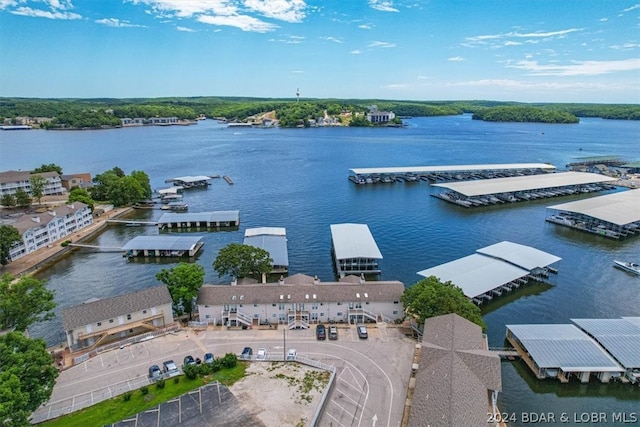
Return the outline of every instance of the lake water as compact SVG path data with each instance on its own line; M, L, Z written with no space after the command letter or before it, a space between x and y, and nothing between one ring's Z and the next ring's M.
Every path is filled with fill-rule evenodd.
M62 132L46 131L0 132L0 170L33 168L51 162L62 166L66 173L90 172L94 175L118 165L127 172L143 170L150 176L153 188L165 187L164 179L186 175L230 175L235 185L216 178L208 189L184 193L191 212L239 209L241 222L239 231L204 233L205 246L196 260L205 267L207 283L223 283L211 266L218 249L232 242L241 243L245 227L278 226L287 228L290 272L314 275L325 281L334 280L329 224L347 222L367 223L383 255L381 279L399 279L408 286L421 279L415 272L472 254L476 249L505 240L528 245L562 257L552 286L530 287L490 308L484 315L491 347L503 347L506 323L567 323L572 318L601 318L640 315L640 279L612 267L612 259L640 260L640 238L614 241L545 223L546 206L573 200L577 197L521 203L478 209L464 209L431 197L428 183L357 186L348 180L349 168L368 167L497 163L550 162L561 170L576 157L616 154L630 160L640 160L640 122L582 119L579 125L486 123L463 116L410 119L405 128L231 129L210 120L188 127L152 127L95 131ZM537 381L521 362L502 362L503 388L499 401L502 411L517 413L521 423L522 412L562 414L606 412L610 426L613 412L640 414L640 387L618 384L562 385L555 381ZM126 262L119 253L95 253L78 251L39 274L55 291L59 309L96 297L106 297L155 285L155 273L174 264L167 262ZM156 228L113 227L95 239L95 244L117 247L138 234L157 234ZM53 344L63 340L60 316L52 321L34 326L31 332ZM162 211L136 211L137 218L157 218Z

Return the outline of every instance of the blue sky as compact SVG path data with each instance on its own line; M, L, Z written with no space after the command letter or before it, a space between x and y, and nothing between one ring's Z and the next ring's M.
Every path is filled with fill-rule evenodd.
M454 100L475 99L532 102L573 102L640 103L640 2L620 0L326 0L0 0L0 96L45 97L116 97L206 96L293 97L299 87L301 98L364 98L406 100Z

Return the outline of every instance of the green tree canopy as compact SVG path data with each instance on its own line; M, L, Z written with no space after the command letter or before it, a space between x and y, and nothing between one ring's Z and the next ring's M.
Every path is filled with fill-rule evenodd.
M273 260L271 258L269 252L263 249L248 245L232 243L220 250L213 264L215 270L219 276L229 274L236 278L251 276L259 277L263 274L271 273Z
M128 177L120 167L116 167L97 175L92 179L94 186L89 190L93 200L108 201L117 206L122 206L151 196L151 190L149 178L145 172L141 171L133 171Z
M423 325L425 320L428 318L446 314L455 313L476 324L482 327L484 332L486 326L481 315L480 309L465 296L461 289L450 282L442 283L435 276L430 276L405 289L401 298L404 307L407 313L416 317L419 325Z
M18 188L15 193L16 206L21 207L26 207L30 206L32 200L30 195L23 190L22 188Z
M14 195L13 194L5 193L0 199L0 204L5 207L12 208L16 206L16 199Z
M38 204L41 204L41 199L43 196L45 187L48 181L42 175L36 174L30 175L30 182L31 192L32 196L38 199Z
M23 332L34 323L50 319L54 317L54 309L56 305L54 298L54 293L46 288L46 282L38 280L30 276L23 276L15 282L12 275L7 273L0 277L0 329L13 329Z
M58 373L50 355L46 348L45 341L41 339L29 339L19 332L11 332L0 337L0 424L9 427L21 427L30 425L29 420L31 413L50 398Z
M10 225L0 225L0 265L4 266L8 263L10 250L14 244L21 241L21 236L19 230L14 227Z
M173 306L175 313L180 315L188 312L190 320L193 310L194 300L203 284L205 274L204 269L200 264L186 263L179 263L177 266L170 269L163 269L156 274L156 278L167 286L173 301Z
M50 172L56 172L60 175L64 174L63 173L62 167L57 165L53 163L49 164L44 164L37 168L36 168L31 172L32 174Z
M92 212L94 208L95 202L91 197L89 193L86 189L80 188L73 188L69 193L68 199L68 203L72 203L78 201L87 204Z

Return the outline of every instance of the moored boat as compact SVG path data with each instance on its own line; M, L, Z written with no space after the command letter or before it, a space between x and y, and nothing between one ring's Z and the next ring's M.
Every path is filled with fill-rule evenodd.
M624 270L635 274L640 275L640 265L632 262L626 262L622 261L614 260L615 265L620 268Z

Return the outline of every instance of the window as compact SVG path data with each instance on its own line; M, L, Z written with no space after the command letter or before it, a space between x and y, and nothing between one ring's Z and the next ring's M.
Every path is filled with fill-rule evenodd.
M147 314L147 310L143 310L142 312L143 314Z
M285 304L281 303L279 304L278 305L279 310L285 310Z
M399 301L393 301L393 304L399 304Z
M132 317L131 314L127 314L127 320L131 320Z
M272 307L276 307L276 303L274 303L273 302Z
M343 313L341 312L339 312L335 315L338 317L342 317L343 315Z
M115 320L111 319L110 318L109 323L113 323L114 321Z
M236 300L236 296L234 294L232 297L233 302L234 301Z
M101 322L97 322L97 326L99 327L103 324Z
M396 310L392 312L394 313L392 314L397 315L398 313L398 311Z
M254 304L254 307L258 307L258 304Z
M338 307L339 306L343 304L341 302L337 302Z

